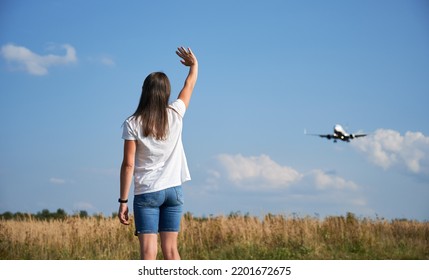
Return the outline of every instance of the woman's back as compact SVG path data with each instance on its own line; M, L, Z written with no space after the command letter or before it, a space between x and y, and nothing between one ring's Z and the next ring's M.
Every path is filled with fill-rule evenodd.
M134 179L135 189L134 194L157 191L173 186L179 185L191 179L182 142L182 136L183 120L186 110L185 104L179 98L171 104L167 110L168 120L167 133L165 139L157 139L152 136L144 136L142 122L138 117L132 116L127 119L124 124L123 139L128 140L136 140L137 144L135 158L135 168Z

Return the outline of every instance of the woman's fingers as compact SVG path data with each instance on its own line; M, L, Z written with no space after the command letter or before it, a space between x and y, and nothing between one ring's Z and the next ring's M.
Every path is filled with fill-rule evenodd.
M190 48L185 49L183 46L182 47L178 47L176 53L181 59L182 57L181 63L185 65L186 66L190 66L194 64L196 59Z
M181 57L184 58L188 57L192 57L192 55L193 55L191 50L190 49L189 47L187 51L184 47L181 47L177 49L179 50L175 52Z

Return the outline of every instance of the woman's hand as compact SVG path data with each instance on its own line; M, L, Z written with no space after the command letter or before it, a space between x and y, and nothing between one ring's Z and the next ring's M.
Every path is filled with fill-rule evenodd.
M190 48L185 49L184 47L181 47L177 49L176 53L181 59L182 57L181 63L186 66L192 66L197 65L198 62L197 59Z
M119 217L120 222L125 225L129 225L130 224L129 220L129 216L128 214L129 210L128 209L128 205L125 203L121 203L119 207L118 217Z
M183 87L179 94L178 98L182 100L187 108L188 108L192 93L197 80L198 74L198 63L197 59L193 53L190 48L185 49L183 46L177 49L176 53L181 59L182 57L181 63L186 66L190 67L188 75L186 79Z

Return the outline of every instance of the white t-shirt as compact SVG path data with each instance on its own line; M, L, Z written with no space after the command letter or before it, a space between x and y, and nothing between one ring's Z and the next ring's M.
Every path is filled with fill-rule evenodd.
M125 140L137 140L137 144L135 157L134 180L134 193L135 195L157 191L180 185L185 182L191 179L183 146L182 139L183 118L186 111L186 107L182 100L178 99L167 108L169 125L167 140L157 140L150 136L144 138L140 120L133 116L129 117L123 124L123 133L122 138Z

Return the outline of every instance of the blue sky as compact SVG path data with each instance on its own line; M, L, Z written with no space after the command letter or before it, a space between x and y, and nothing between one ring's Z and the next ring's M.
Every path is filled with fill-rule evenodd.
M290 215L341 215L352 212L362 217L429 219L429 3L423 0L399 1L185 1L41 1L1 0L0 5L0 121L2 129L0 147L0 212L9 211L34 212L61 208L71 213L81 210L109 215L118 209L119 171L122 158L121 124L136 108L143 80L152 71L164 71L170 78L174 98L178 93L188 72L175 55L175 48L183 45L192 47L200 62L199 78L185 121L183 139L193 180L185 184L186 210L197 215L218 215L238 211L255 215L270 213ZM304 129L312 133L331 133L335 123L340 123L350 132L366 132L369 136L346 143L334 143L322 138L304 135Z

